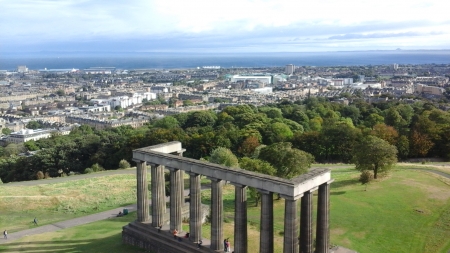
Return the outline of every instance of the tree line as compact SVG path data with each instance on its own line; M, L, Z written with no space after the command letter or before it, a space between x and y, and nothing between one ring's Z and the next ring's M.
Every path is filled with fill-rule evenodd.
M49 177L63 176L71 173L84 173L86 169L95 165L108 170L117 168L120 161L124 159L130 162L133 149L171 141L180 141L186 149L185 156L197 159L203 158L209 159L212 151L220 147L228 149L239 158L255 158L255 152L259 152L259 147L282 143L311 155L316 162L334 162L355 163L355 154L368 144L362 145L370 136L373 143L379 140L395 149L396 158L403 159L421 157L433 157L448 158L450 154L450 114L438 108L435 104L419 101L413 103L395 102L368 103L363 100L356 100L347 105L313 97L294 102L285 100L278 103L257 107L250 105L229 106L219 112L211 111L199 111L184 113L153 120L143 127L135 129L125 126L103 130L96 130L86 125L74 129L69 135L61 136L55 135L50 138L27 142L22 146L13 144L0 148L0 179L5 182L36 179L38 171ZM17 153L25 151L37 151L33 156L18 156ZM274 160L271 164L276 168Z

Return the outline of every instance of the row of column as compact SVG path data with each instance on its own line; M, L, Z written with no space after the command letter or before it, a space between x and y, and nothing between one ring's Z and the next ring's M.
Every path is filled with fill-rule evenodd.
M299 208L298 199L283 196L285 200L284 233L283 253L313 253L314 249L313 242L313 205L312 190L303 193L301 197L300 223L298 218ZM235 184L234 253L248 253L247 216L247 186ZM223 250L223 197L222 193L223 180L211 178L211 250ZM330 181L318 187L317 217L316 228L316 253L327 253L329 246L329 201ZM261 202L260 233L260 253L274 253L274 235L273 192L260 191L262 195ZM163 224L165 209L165 191L164 166L156 165L151 167L152 226L157 227ZM184 202L184 194L183 171L173 168L168 168L171 174L170 211L170 230L182 231L182 206ZM199 174L190 173L190 219L189 226L190 240L197 243L201 238L202 213L201 204L201 186ZM137 186L138 222L144 222L149 220L149 206L147 192L146 162L137 162Z

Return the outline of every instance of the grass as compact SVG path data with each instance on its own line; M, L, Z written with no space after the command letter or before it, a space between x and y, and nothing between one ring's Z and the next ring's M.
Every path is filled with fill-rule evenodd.
M336 180L331 185L331 208L330 215L331 243L367 253L390 252L444 253L450 250L450 190L450 181L423 171L402 169L407 167L397 167L385 177L370 184L367 189L358 182L359 173L350 167L346 168L332 168L332 177ZM120 239L121 227L135 218L126 215L122 220L112 219L50 233L27 237L0 247L0 251L5 248L10 252L35 252L42 247L44 252L143 252L122 244ZM120 187L120 181L129 179L109 177L97 182L79 182L63 186L49 185L52 189L46 191L43 185L39 188L32 188L37 196L51 196L61 191L65 196L71 196L63 189L75 185L78 189L78 194L89 195L97 185L104 185L102 190L96 191L99 208L126 202L122 201L114 202L103 195L102 191L110 191ZM230 239L232 247L234 243L234 186L225 184L223 191L224 205L224 237ZM249 249L256 253L259 246L260 207L256 207L253 201L249 199L248 220ZM275 252L282 252L283 237L284 203L283 199L277 200L274 195L274 235ZM39 212L50 205L37 202L27 208L28 213ZM59 209L68 215L85 215L76 208L81 208L80 204L75 204L73 209ZM205 189L202 193L202 202L206 204L210 203L210 191ZM202 228L203 237L210 238L210 226L206 224ZM134 176L129 176L132 182L130 188L135 186ZM31 191L22 188L20 195ZM26 220L31 226L32 216ZM108 199L105 203L99 204L103 199ZM188 224L184 224L184 229L188 230ZM134 191L132 195L131 200L135 200ZM56 206L68 206L59 204L53 206L50 210ZM0 196L8 195L3 191ZM114 185L115 187L106 187L106 185ZM4 210L0 205L0 213ZM315 195L314 206L317 203Z
M97 177L93 178L69 181L60 183L44 184L33 186L22 186L6 185L0 186L0 227L7 228L9 232L13 232L33 227L32 220L37 217L40 225L43 225L108 210L136 202L136 180L134 175L111 175L113 176Z
M445 252L449 250L448 239L450 235L450 186L436 177L420 171L396 169L386 177L375 182L368 186L367 191L357 182L358 172L332 173L332 177L336 180L332 185L331 194L331 242L362 252Z
M413 252L422 253L447 252L450 248L450 193L450 185L449 181L423 171L409 170L399 167L395 169L385 177L370 184L367 189L358 182L359 173L349 166L348 168L338 168L332 170L332 176L336 181L331 186L331 209L330 213L331 241L332 245L340 245L361 252L375 253L382 252ZM223 191L224 203L224 238L229 237L233 246L234 212L234 187L226 184ZM248 212L249 236L249 249L259 249L259 243L260 207L255 207L254 202L249 200ZM283 237L284 201L274 198L274 235L275 252L282 252ZM202 203L210 204L210 191L202 191ZM209 238L211 228L207 225L202 229L203 237ZM313 204L318 202L315 194Z
M122 243L121 232L123 226L136 219L136 211L123 217L104 220L88 224L48 233L24 237L24 238L0 245L0 252L18 252L29 253L34 252L74 253L85 252L108 253L112 252L117 253L144 253L148 251L131 246Z

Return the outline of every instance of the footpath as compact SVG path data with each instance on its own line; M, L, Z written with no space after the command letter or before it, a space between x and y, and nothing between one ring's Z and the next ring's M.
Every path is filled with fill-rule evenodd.
M20 231L12 233L8 233L8 239L4 239L0 240L0 244L7 243L27 236L57 231L63 229L86 224L97 221L116 217L119 212L123 212L123 209L128 209L129 213L137 210L137 206L138 205L134 204L98 213L81 217L68 220L46 225L41 226L39 225L34 228Z

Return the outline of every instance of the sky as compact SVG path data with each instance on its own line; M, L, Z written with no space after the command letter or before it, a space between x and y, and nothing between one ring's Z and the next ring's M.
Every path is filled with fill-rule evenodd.
M375 0L347 0L343 1L331 0L304 1L300 0L106 0L0 0L0 53L47 52L55 51L66 52L164 52L225 53L264 52L309 52L410 49L450 49L450 18L447 0Z

